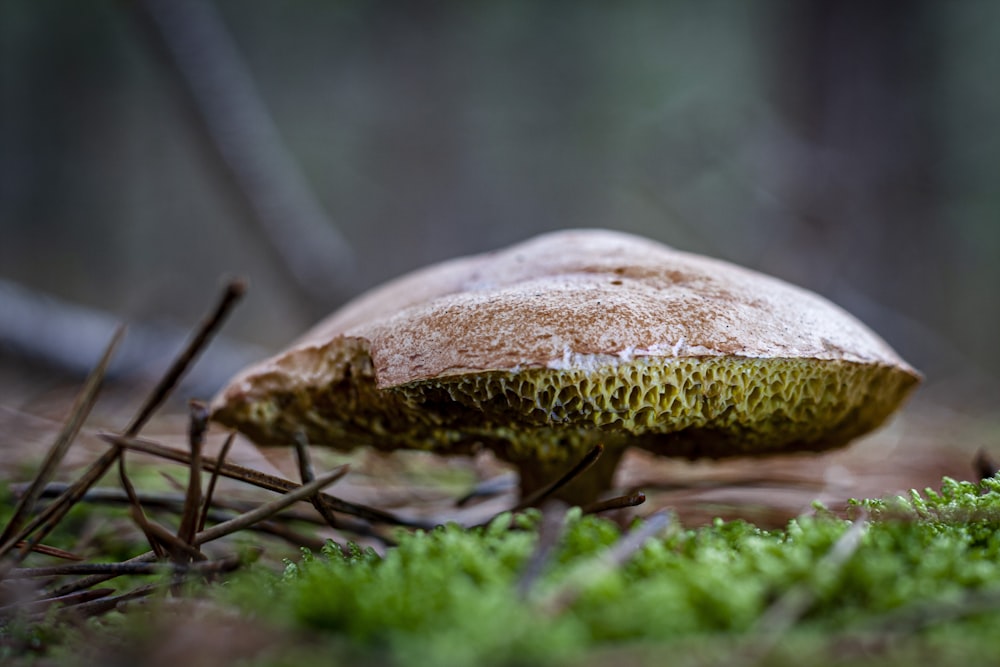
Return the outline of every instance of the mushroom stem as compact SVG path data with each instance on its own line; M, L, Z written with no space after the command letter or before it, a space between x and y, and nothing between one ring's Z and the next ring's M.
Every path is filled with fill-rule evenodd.
M594 502L613 486L613 478L618 465L624 453L624 447L604 447L603 453L588 467L575 477L550 494L546 494L545 498L557 498L571 504L583 506ZM563 460L556 462L520 461L513 462L519 473L520 479L520 492L522 500L528 499L566 474L576 463Z

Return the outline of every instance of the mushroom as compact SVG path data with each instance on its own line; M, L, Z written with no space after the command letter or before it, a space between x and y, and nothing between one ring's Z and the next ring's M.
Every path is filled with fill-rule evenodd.
M605 453L594 467L563 490L564 498L585 503L610 487L616 465L627 446L636 446L665 456L719 458L836 448L880 425L919 381L921 376L869 329L832 303L808 291L730 263L682 252L641 237L605 230L573 230L547 234L500 251L447 261L413 272L362 295L314 327L289 349L240 373L213 401L213 419L239 430L261 445L287 445L303 437L311 444L345 448L366 445L382 450L417 449L447 454L469 453L485 446L518 468L523 495L555 479L599 442Z

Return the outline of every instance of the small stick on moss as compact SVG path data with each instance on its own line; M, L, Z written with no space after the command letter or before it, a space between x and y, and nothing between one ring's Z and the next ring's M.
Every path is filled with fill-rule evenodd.
M33 552L40 554L73 561L81 561L85 560L84 557L78 555L55 547L39 544L33 548ZM17 544L18 549L19 548L26 546L26 543L22 541Z
M235 440L236 433L232 431L226 439L224 443L218 458L216 464L212 469L211 475L205 495L198 523L197 532L203 531L211 509L216 485L220 475L220 469L227 456L232 445Z
M222 537L260 522L271 517L293 503L306 498L340 479L348 470L348 466L344 465L325 474L313 481L288 492L273 501L199 533L194 537L193 544L197 546ZM82 580L61 588L56 592L63 594L91 586L119 575L111 574L101 574L86 581ZM156 559L154 552L147 552L125 562L142 562Z
M296 436L294 440L295 451L302 483L307 483L314 480L315 476L306 440L305 435L300 432ZM340 523L324 502L317 495L310 499L313 505L330 528L337 529Z
M643 492L637 492L632 494L615 497L593 503L582 508L582 511L587 514L594 514L608 511L633 507L643 504L647 498Z
M1000 590L973 590L964 592L960 597L917 602L891 611L881 617L868 621L864 633L879 636L908 636L934 626L975 615L994 613L1000 609Z
M296 486L293 482L252 469L230 463L226 463L211 457L203 456L201 461L202 469L208 471L218 469L220 475L258 487L274 491L285 491ZM191 458L188 452L171 448L147 439L129 438L113 433L101 433L97 436L113 445L119 445L127 449L148 454L186 466L190 464Z
M553 501L542 507L542 516L535 548L528 560L517 583L516 591L519 598L526 599L536 582L540 577L551 560L553 552L565 533L566 525L565 519L568 508L567 504L557 501Z
M20 563L51 531L80 499L93 484L104 475L117 458L117 450L109 450L90 466L67 490L23 528L20 534L25 538L14 559L15 564Z
M216 305L206 318L202 320L192 337L150 394L129 425L124 432L125 437L132 437L138 434L155 411L167 398L189 367L203 350L228 316L232 309L246 291L246 283L240 279L232 279L227 283L219 300Z
M125 602L146 597L163 587L159 584L148 584L137 588L124 594L112 597L107 597L66 607L59 610L58 615L62 616L66 615L90 617L97 616L116 609Z
M191 401L189 405L190 409L189 441L190 449L189 477L181 520L178 528L177 537L186 544L192 544L194 536L197 532L202 503L201 470L202 447L205 433L207 429L209 412L206 405L198 401Z
M535 506L581 475L594 465L603 453L605 447L601 444L597 444L576 464L562 476L545 486L530 494L509 511L517 512Z
M158 558L162 558L166 556L168 549L167 545L161 541L146 515L136 491L127 473L125 458L121 453L118 457L118 467L119 477L122 487L125 491L130 505L129 514L146 538L152 550L156 553ZM163 532L159 532L160 538Z
M994 477L1000 470L1000 465L985 449L980 448L976 453L973 464L980 481Z
M87 576L75 581L64 584L48 592L47 595L51 597L56 597L87 589L119 576L118 574L97 574ZM125 563L146 563L155 561L157 556L151 551L149 551L122 562Z
M208 558L194 546L175 536L173 532L155 522L147 521L147 529L153 538L162 544L172 562L176 564L186 564L192 561L203 561Z
M184 495L175 493L144 492L140 490L138 494L145 507L164 510L178 514L183 510ZM116 487L94 487L82 497L82 502L97 504L114 505L128 504L128 498L124 491ZM246 500L221 500L213 499L208 513L218 520L225 510L238 513L249 511L260 504ZM284 521L296 521L319 525L325 525L324 521L312 512L287 509L277 517ZM67 485L58 483L54 483L47 486L43 491L42 497L57 495L63 491ZM11 488L16 492L17 486ZM230 516L220 520L228 520Z
M103 588L82 591L56 597L50 597L30 602L7 605L0 607L0 618L8 618L15 615L34 614L43 613L55 606L79 604L106 597L116 591L112 588ZM22 570L15 570L12 572L19 572Z
M588 581L609 571L616 569L625 563L652 538L666 530L670 523L670 515L665 512L658 512L646 518L641 524L625 535L616 543L593 558L577 566L566 576L561 585L538 602L539 607L551 615L557 615L573 604Z
M277 537L297 547L305 547L317 552L326 541L296 531L284 524L290 521L300 522L324 526L328 524L321 517L312 512L285 509L272 520L264 521L249 527L248 529ZM211 519L216 522L224 522L234 517L225 511L240 513L248 511L258 505L244 501L228 501L224 502L212 500L212 504L203 515L204 520ZM139 491L139 496L145 507L165 510L178 513L182 510L184 497L178 494L151 493ZM128 504L128 498L124 491L119 488L100 487L92 489L83 496L82 502L113 505ZM41 545L34 550L37 552L75 560L83 560L83 558L72 554ZM366 524L356 531L351 525L342 528L356 533L376 537L390 544L386 539L371 532ZM66 484L50 484L43 492L43 497L60 493L66 488ZM204 524L200 524L199 531L204 529Z
M272 491L283 493L299 487L294 482L231 463L218 463L214 458L202 457L202 469L211 470L218 465L221 475ZM414 520L404 519L378 509L346 501L322 492L319 497L333 511L354 516L376 523L416 528L431 528L435 524ZM128 449L143 452L182 464L188 464L190 459L188 453L164 446L146 439L128 438L115 434L103 433L98 436L113 444L119 444Z
M228 521L198 533L195 537L194 544L199 545L219 538L258 522L274 515L281 510L297 501L307 498L340 479L348 472L348 465L342 465L306 484L299 487L268 503Z
M48 452L38 472L27 491L20 498L11 517L0 536L0 559L18 545L28 536L19 530L28 516L32 513L39 497L74 440L94 405L109 363L125 332L124 326L120 326L115 332L102 357L85 382L72 407L69 417Z
M245 291L245 283L234 279L227 286L216 307L201 324L195 334L147 399L125 432L126 437L134 437L159 406L167 397L187 369L217 330L239 298ZM121 446L116 444L113 448L104 454L88 468L82 476L61 496L36 517L20 534L17 541L25 540L25 546L19 549L15 564L20 563L33 548L43 540L94 483L103 476L118 459L123 451Z
M207 318L202 321L195 333L186 346L161 378L124 432L125 437L136 436L156 410L167 398L188 369L207 344L246 289L245 283L240 280L231 280L226 286L221 297ZM147 538L153 550L162 557L163 549L152 535L142 507L126 472L124 452L120 447L116 447L115 451L119 466L119 476L133 506L131 514Z
M293 440L294 450L296 455L296 459L302 483L307 483L315 479L315 475L308 448L308 443L303 432L298 432Z
M454 503L455 507L465 507L473 501L483 498L489 498L513 491L517 488L518 484L516 475L512 473L506 473L480 482L466 494L456 499Z
M157 470L158 473L169 486L182 495L180 501L181 509L179 513L183 513L183 503L186 496L186 486L173 475L163 470Z
M815 588L810 581L805 581L791 587L772 604L756 621L746 636L750 639L736 650L725 663L742 667L751 667L758 664L770 653L780 640L809 609L816 600ZM829 575L840 571L857 550L866 529L867 513L862 512L814 567L814 571Z
M83 563L49 567L27 568L19 568L11 571L10 579L25 579L60 576L90 575L95 574L100 575L109 574L115 576L172 573L214 573L230 571L240 566L245 561L237 556L229 556L215 560L188 564L173 564L154 562L88 563Z
M294 530L288 526L278 522L269 520L267 521L262 521L250 527L249 530L254 530L281 539L298 548L305 548L315 552L319 552L326 543L326 540Z

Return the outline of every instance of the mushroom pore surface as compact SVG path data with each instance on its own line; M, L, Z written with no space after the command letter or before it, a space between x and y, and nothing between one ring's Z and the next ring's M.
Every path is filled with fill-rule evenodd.
M359 298L318 325L290 349L238 375L213 403L214 419L243 431L259 444L289 444L302 434L312 443L344 448L365 445L385 450L409 448L451 453L489 447L525 471L536 464L547 472L563 469L598 441L618 451L629 445L672 456L720 458L837 447L881 424L919 380L919 375L863 324L821 297L761 274L620 233L582 230L549 234L497 253L455 260L413 273Z

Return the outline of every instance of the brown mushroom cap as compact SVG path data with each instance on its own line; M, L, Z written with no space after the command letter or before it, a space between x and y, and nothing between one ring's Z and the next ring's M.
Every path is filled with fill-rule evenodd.
M523 482L533 486L599 441L616 450L632 444L669 456L717 457L835 448L883 423L920 378L886 343L850 315L819 296L770 277L720 261L678 251L643 238L598 229L549 233L502 251L449 261L417 271L364 294L312 329L290 349L243 372L213 401L214 419L244 432L260 444L289 444L300 433L312 443L344 448L367 444L381 449L414 448L449 453L486 445L521 468Z

